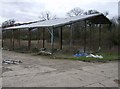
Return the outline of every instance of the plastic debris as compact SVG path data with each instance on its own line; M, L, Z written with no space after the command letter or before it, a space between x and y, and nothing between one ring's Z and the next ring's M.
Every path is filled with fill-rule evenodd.
M96 55L90 54L85 57L87 57L98 58L102 59L104 57L100 55Z
M87 56L89 54L85 53L76 53L75 55L74 53L74 57L76 57Z
M19 60L18 60L3 60L2 63L5 64L19 64L23 62Z
M40 50L39 55L51 55L53 53L45 51L41 51Z

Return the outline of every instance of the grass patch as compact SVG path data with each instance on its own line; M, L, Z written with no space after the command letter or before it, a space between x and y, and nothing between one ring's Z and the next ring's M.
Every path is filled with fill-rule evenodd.
M99 62L103 62L112 61L118 60L118 55L117 54L107 53L102 53L101 55L104 57L102 59L98 58L94 58L88 57L89 58L85 57L78 57L70 58L73 60L78 60L88 62L94 61L95 63L95 61Z
M108 53L100 53L97 55L101 55L104 57L102 59L98 58L84 57L86 56L78 57L74 57L73 54L57 54L56 56L56 54L51 57L52 58L56 59L60 59L73 60L77 60L87 62L103 62L114 61L118 60L118 54L114 53L110 53L106 52Z

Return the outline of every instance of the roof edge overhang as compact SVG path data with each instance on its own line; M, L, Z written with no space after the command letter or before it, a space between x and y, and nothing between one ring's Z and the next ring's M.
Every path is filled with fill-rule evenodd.
M32 26L32 27L28 25L25 25L22 27L23 26L13 27L4 28L4 30L8 30L13 29L13 30L18 29L23 29L36 28L43 28L47 27L45 28L52 27L58 27L66 25L68 25L81 21L85 20L86 21L87 20L93 23L94 24L112 24L112 23L107 17L102 14L95 14L95 15L88 17L84 18L84 17L80 19L80 18L76 20L71 20L71 21L59 24L46 26L42 25L44 26ZM44 21L43 20L43 22L44 22Z

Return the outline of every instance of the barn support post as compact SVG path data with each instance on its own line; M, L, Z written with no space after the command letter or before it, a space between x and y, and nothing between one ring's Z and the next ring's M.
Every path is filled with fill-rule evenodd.
M111 33L112 31L112 23L109 23L111 24L107 24L109 25L108 29Z
M18 29L18 35L19 37L18 38L19 46L20 48L20 29Z
M14 50L14 31L16 30L12 30L12 50Z
M13 38L12 34L12 30L11 29L10 36L10 44L11 48L13 48L12 43L12 38Z
M62 31L63 29L61 25L59 34L60 42L60 50L62 50Z
M99 24L99 49L98 49L100 52L101 48L101 24Z
M84 54L86 51L86 36L87 24L85 19L85 23L84 36Z
M113 33L112 32L112 27L111 29L112 25L110 22L108 29L109 30L109 34ZM112 47L112 44L110 42L109 44L109 49L113 48Z
M4 44L3 43L4 42L3 35L3 29L2 31L2 49Z
M2 30L2 49L4 46L4 30Z
M44 32L42 32L43 34L42 33L43 39L43 44L42 45L44 49L45 45L45 29L44 27L42 31Z
M96 38L94 38L95 28L96 30L95 25L97 24L93 23L91 29L92 27L92 31L91 44L91 51L94 51L95 45L94 39Z
M37 43L39 47L40 35L39 37L40 33L39 35L40 31L39 33L39 28L37 28L37 41L38 39Z
M72 51L73 46L72 48L73 44L73 24L71 24L70 27L70 48Z
M29 28L28 29L28 48L29 52L31 48L31 30L33 29Z
M92 49L92 45L91 47L92 41L92 24L90 22L89 26L90 24L90 41L89 45L90 43L89 47L90 45L90 51Z

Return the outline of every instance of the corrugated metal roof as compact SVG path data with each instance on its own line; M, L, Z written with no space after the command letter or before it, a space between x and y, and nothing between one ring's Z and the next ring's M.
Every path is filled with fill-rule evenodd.
M51 27L55 26L55 27L67 24L74 23L74 22L82 20L92 18L90 17L95 17L103 14L93 14L91 15L84 15L72 17L66 18L61 18L48 20L40 22L30 24L26 25L17 26L5 28L6 29L14 29L27 28L40 27ZM107 18L106 17L106 19L107 19Z

